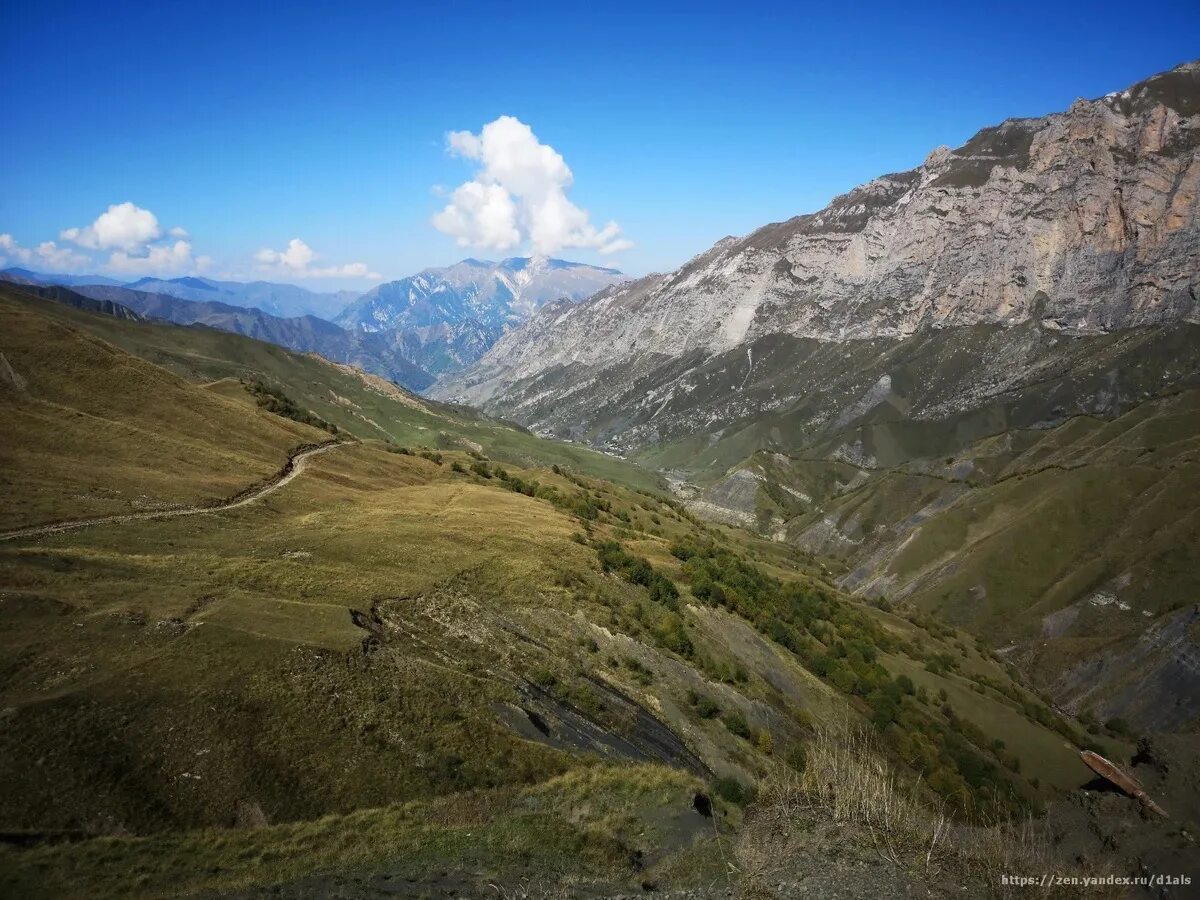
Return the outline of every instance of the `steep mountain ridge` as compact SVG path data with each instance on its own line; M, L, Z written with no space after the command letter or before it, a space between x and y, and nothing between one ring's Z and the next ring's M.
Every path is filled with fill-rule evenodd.
M119 304L134 310L141 315L183 325L202 325L251 337L301 352L317 353L334 362L357 365L364 369L415 390L423 389L432 383L434 377L409 359L415 348L406 344L406 336L393 331L366 334L349 331L317 316L279 317L254 307L247 307L214 300L197 301L124 287L93 285L77 285L74 292L97 300Z
M1197 479L1195 391L1200 384L1200 158L1200 64L1190 63L1119 92L1043 117L1012 120L982 131L955 152L939 147L916 171L887 175L837 198L824 210L722 241L675 272L609 288L582 304L550 304L470 369L437 384L430 395L472 403L538 430L628 454L667 473L696 510L841 561L840 585L934 611L1004 647L1060 704L1153 729L1188 729L1200 713L1188 699L1200 647L1188 631L1199 563L1193 552Z
M934 329L980 324L1014 325L1033 320L1069 333L1088 333L1167 321L1200 321L1200 303L1192 280L1200 262L1195 224L1200 172L1195 150L1200 144L1200 63L1190 63L1116 94L1073 104L1069 111L1034 119L1016 119L983 130L956 151L938 147L916 170L881 177L836 198L822 211L764 227L744 238L726 238L676 271L607 289L579 307L551 306L526 328L502 341L476 368L438 388L438 394L479 402L519 381L562 366L597 366L656 353L676 357L695 349L715 354L772 333L834 342L858 338L902 337Z
M202 302L214 301L236 306L253 307L275 316L287 318L314 316L329 320L336 318L348 304L361 295L360 291L317 292L295 285L263 281L245 282L210 279L195 275L169 279L146 277L126 285L132 289Z

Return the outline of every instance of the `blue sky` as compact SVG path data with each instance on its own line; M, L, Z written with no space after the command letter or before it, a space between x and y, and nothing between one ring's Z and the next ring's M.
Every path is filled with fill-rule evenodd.
M535 197L589 213L586 227L549 232L542 246L569 232L581 246L558 249L555 255L616 266L634 274L672 269L719 238L822 207L832 196L876 175L915 166L937 144L959 145L980 127L1013 115L1034 115L1065 108L1075 97L1101 95L1200 54L1200 3L1122 4L924 4L553 4L138 4L0 0L0 77L7 134L0 148L0 230L31 258L44 240L87 258L73 264L102 270L119 251L130 277L154 267L188 269L202 256L209 272L303 282L312 287L368 287L375 275L392 278L470 255L496 257L526 253L531 241L516 209L518 244L490 232L491 246L461 248L451 235L483 236L470 216L432 221L460 184L503 166L473 137L449 155L446 136L511 116L533 130L532 160L551 146L574 174L572 185L533 186ZM113 204L124 204L111 233L94 221ZM286 253L290 240L299 238L311 252Z

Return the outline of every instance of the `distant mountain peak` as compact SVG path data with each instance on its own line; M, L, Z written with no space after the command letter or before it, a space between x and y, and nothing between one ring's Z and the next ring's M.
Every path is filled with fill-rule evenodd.
M396 331L421 333L429 346L441 346L445 351L440 361L432 365L431 371L450 371L474 361L504 333L524 321L546 303L557 300L580 301L626 278L620 271L537 255L529 257L511 257L498 262L468 258L449 266L426 269L408 277L379 285L352 303L336 321L344 327L363 332Z

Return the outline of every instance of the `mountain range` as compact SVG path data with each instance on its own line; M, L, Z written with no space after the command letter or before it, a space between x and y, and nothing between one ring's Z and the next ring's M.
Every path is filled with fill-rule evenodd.
M70 286L79 294L123 306L143 316L184 324L199 324L261 339L296 351L314 352L336 362L353 364L414 390L428 389L439 375L456 370L478 359L498 338L549 300L578 300L624 278L619 271L542 257L507 259L500 263L466 260L451 267L425 270L407 279L382 284L361 295L353 292L316 293L294 285L260 282L217 281L196 276L167 279L143 278L126 285L104 276L44 274L22 269L4 269L0 278L21 284Z
M1161 872L1179 886L1200 883L1196 762L1200 736L1200 65L1192 63L1053 115L1010 120L836 198L825 209L721 241L674 272L627 281L619 272L549 259L467 260L348 297L271 284L0 273L0 588L0 895L18 897L482 896L1015 897L1024 889L996 875L1028 872L1047 898Z
M1200 64L1191 63L1059 113L986 127L958 149L937 148L914 170L886 175L836 198L825 209L719 242L675 272L613 286L580 304L549 304L469 368L438 383L431 395L471 404L549 435L589 442L669 472L696 508L842 562L841 585L914 603L984 635L1026 668L1064 707L1129 718L1144 727L1183 728L1200 717L1200 651L1185 636L1197 621L1200 525L1192 499L1200 492L1198 402L1200 383Z
M126 287L147 293L161 294L201 302L216 302L234 306L256 308L274 316L283 317L313 316L329 320L334 320L348 304L360 295L357 291L315 292L295 285L258 281L247 283L227 280L219 281L196 276L168 279L146 277L130 283Z
M468 259L449 267L425 270L413 276L377 286L350 304L335 320L345 328L366 333L396 331L415 341L414 359L435 376L455 371L479 358L508 330L524 321L549 301L560 300L571 302L581 300L606 287L626 280L620 271L543 257L503 259L500 263Z

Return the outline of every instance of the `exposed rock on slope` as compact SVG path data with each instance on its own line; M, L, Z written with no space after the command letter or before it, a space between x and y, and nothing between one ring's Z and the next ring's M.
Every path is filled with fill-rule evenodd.
M1192 63L1096 101L1078 101L1066 112L1033 119L1016 119L985 129L956 151L939 147L916 170L884 176L835 199L825 210L762 228L745 238L726 238L676 272L610 288L581 306L551 305L526 327L503 340L476 368L436 389L438 394L483 403L502 394L505 407L520 401L511 388L543 372L571 367L568 384L578 385L595 369L656 353L676 357L693 350L718 353L772 333L829 341L906 336L932 329L986 323L1010 325L1031 321L1076 334L1170 321L1200 321L1195 279L1200 263L1196 208L1200 181L1200 64Z
M632 454L688 483L695 511L743 524L845 564L842 586L934 610L1003 647L1061 704L1150 728L1185 729L1200 716L1179 676L1200 650L1176 625L1194 599L1200 564L1195 552L1200 368L1200 64L1191 63L1099 100L1076 102L1067 112L986 128L958 150L936 149L918 170L883 177L834 200L827 209L721 242L677 271L609 288L582 304L550 304L467 371L434 386L434 396L463 400L541 431ZM1117 599L1106 607L1092 601L1107 591Z

